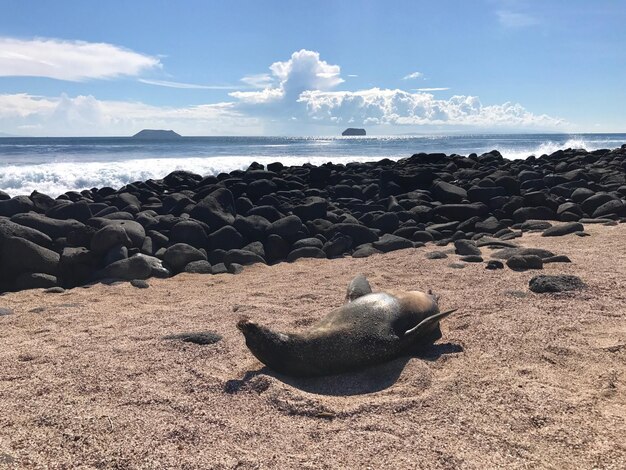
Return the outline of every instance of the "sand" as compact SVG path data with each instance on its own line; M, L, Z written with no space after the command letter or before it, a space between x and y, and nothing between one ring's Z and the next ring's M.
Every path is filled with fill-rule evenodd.
M168 280L151 279L149 289L138 289L127 283L76 288L57 295L34 290L0 296L0 307L13 308L14 314L0 317L0 468L232 468L243 469L270 468L467 468L626 468L626 224L609 227L587 225L590 237L543 238L531 233L518 240L524 246L547 248L570 257L574 263L545 265L544 274L575 274L589 285L581 292L541 295L528 292L528 280L539 272L489 271L481 264L469 264L463 270L447 267L457 256L442 260L425 260L425 253L440 247L404 250L363 259L302 260L292 264L248 267L241 275L180 275ZM368 275L373 288L432 289L441 296L441 309L460 308L442 323L443 339L423 357L404 358L358 373L315 379L289 379L266 370L249 352L235 324L241 314L284 330L301 329L343 302L346 284L357 272ZM203 346L161 339L170 333L212 330L224 336L219 343Z

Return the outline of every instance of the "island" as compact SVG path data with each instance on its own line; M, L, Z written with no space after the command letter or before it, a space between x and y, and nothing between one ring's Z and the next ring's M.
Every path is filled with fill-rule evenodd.
M342 132L342 136L364 136L367 134L366 133L365 129L359 128L348 128Z
M183 137L172 130L145 129L132 136L132 138L139 139L177 139Z

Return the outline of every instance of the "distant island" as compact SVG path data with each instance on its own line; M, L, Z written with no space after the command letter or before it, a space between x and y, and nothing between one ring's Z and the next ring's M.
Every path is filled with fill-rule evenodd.
M177 139L183 137L172 130L165 130L145 129L132 136L132 138L141 139Z
M342 136L364 136L367 134L366 133L365 129L359 128L348 128L342 132Z

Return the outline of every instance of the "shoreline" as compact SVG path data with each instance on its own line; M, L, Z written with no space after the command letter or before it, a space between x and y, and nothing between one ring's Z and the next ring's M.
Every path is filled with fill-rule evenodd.
M589 152L582 150L559 151L549 156L506 161L497 151L467 157L420 153L405 159L362 163L291 166L253 163L246 171L235 171L207 177L183 171L174 172L162 179L132 183L118 190L106 188L67 193L54 199L40 193L12 198L0 192L0 291L34 288L69 288L104 279L142 280L152 277L168 277L184 271L207 273L240 272L245 265L315 258L359 257L432 243L445 244L461 239L478 240L487 236L505 241L519 237L529 220L557 220L569 223L573 231L580 231L578 221L626 221L626 147Z

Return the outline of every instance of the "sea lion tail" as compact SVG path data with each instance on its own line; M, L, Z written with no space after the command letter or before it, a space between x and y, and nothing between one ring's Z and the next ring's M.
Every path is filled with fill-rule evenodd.
M411 335L419 334L419 333L430 330L434 325L444 318L458 310L459 309L454 309L443 312L440 312L424 319L419 324L412 328L408 330L404 333L404 337Z

